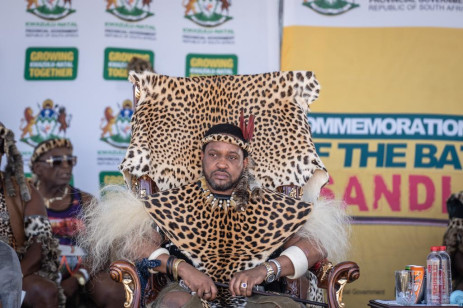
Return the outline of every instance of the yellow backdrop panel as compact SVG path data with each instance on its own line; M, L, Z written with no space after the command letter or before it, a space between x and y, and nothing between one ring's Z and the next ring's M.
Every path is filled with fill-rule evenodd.
M349 213L357 218L353 228L351 259L360 265L361 279L345 289L345 300L349 307L365 307L370 299L394 299L393 270L403 269L408 264L424 265L431 245L440 245L446 228L445 221L448 217L445 204L449 194L463 189L463 138L461 132L451 138L435 137L380 136L368 133L358 138L340 133L316 137L323 125L318 128L314 127L314 139L322 159L331 175L331 180L324 193L347 201ZM407 28L358 28L290 26L284 28L281 63L282 70L309 70L314 71L322 87L319 100L311 106L314 118L321 114L324 118L337 115L340 121L351 116L377 119L389 114L396 118L409 117L412 121L426 116L448 118L461 126L463 111L463 80L461 76L463 69L463 29L413 27ZM367 154L362 160L362 153Z

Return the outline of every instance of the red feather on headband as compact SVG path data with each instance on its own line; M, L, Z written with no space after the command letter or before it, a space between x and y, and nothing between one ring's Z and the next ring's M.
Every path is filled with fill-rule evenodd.
M244 114L243 109L241 109L240 120L240 128L243 134L244 139L248 142L250 142L253 136L254 128L254 115L250 115L249 118L248 122L246 125L244 118Z

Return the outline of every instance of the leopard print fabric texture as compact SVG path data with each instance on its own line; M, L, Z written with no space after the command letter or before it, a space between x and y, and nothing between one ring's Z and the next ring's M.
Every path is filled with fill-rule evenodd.
M51 224L46 216L36 215L29 216L26 216L24 222L25 226L26 242L24 246L17 252L21 259L30 246L37 242L41 243L42 261L40 270L36 273L41 276L49 279L57 283L58 287L58 293L59 307L65 307L66 299L64 292L59 283L60 280L58 271L59 267L59 257L60 253L58 240L53 237L52 233Z
M131 142L120 168L124 174L127 184L131 187L133 177L137 178L143 175L148 175L161 191L181 186L195 181L201 176L201 163L200 159L201 141L206 131L215 124L228 123L239 125L240 110L243 110L245 117L255 116L254 136L251 143L255 163L254 176L261 187L273 190L282 185L304 186L317 170L323 171L325 183L328 179L327 171L316 152L311 136L309 124L306 116L310 105L318 96L320 87L312 72L293 72L289 71L250 75L226 76L210 76L187 78L165 76L152 73L130 74L129 78L139 92L139 102L132 118L132 133Z
M11 226L10 223L10 217L8 212L6 203L2 187L0 187L0 240L6 243L10 246L14 247L13 243L14 239Z
M291 236L297 232L307 220L312 208L312 204L293 199L282 194L263 189L259 201L251 200L244 211L238 211L233 207L212 209L211 204L207 201L199 181L180 188L164 191L148 197L145 202L146 209L154 221L174 244L191 260L196 268L218 282L227 283L235 271L241 271L253 268L263 262Z

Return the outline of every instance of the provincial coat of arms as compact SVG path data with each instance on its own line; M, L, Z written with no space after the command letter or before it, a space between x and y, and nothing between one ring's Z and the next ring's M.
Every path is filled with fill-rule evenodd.
M24 111L24 116L21 120L20 128L21 132L20 141L28 144L34 147L41 142L45 140L57 138L65 138L68 127L69 128L72 117L72 115L67 115L65 107L56 105L54 103L51 99L46 99L39 108L40 110L35 116L32 107L26 107Z
M123 102L119 112L115 116L113 109L109 106L105 108L104 112L104 116L101 120L100 128L102 132L101 133L100 140L105 142L117 148L123 149L127 148L130 142L131 134L131 118L133 114L132 101L126 98Z
M69 15L75 12L77 10L72 9L72 5L71 0L27 0L27 12L31 13L43 19L48 20L58 20L64 18Z
M233 18L229 16L229 9L231 5L230 0L183 0L182 4L185 8L185 12L184 14L186 18L201 26L208 27L215 27L220 25Z
M125 21L132 22L140 21L154 15L154 14L150 12L150 7L152 0L106 0L106 11L111 14Z
M349 2L344 0L304 0L303 5L308 7L315 11L315 12L319 13L323 15L339 15L348 11L355 8L359 7L359 5L353 2Z

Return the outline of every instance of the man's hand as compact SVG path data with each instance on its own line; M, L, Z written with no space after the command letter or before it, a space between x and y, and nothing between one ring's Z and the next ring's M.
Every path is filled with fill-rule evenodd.
M64 291L64 293L66 296L67 297L71 297L76 293L79 288L79 286L78 282L76 278L72 276L71 276L66 279L64 279L61 283L61 285Z
M185 262L179 263L178 270L179 276L182 278L186 286L192 291L192 295L196 294L199 298L210 301L215 299L218 291L212 279L203 273L199 271L189 264Z
M267 271L264 265L260 265L252 269L239 272L235 273L232 278L229 284L229 290L233 296L251 296L252 294L253 287L263 282L267 274Z

